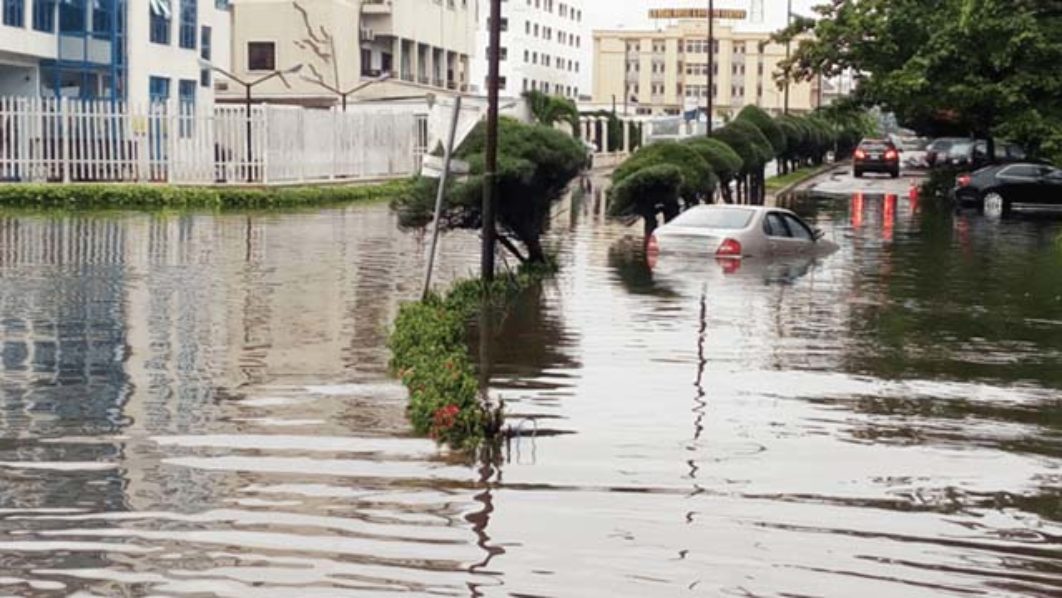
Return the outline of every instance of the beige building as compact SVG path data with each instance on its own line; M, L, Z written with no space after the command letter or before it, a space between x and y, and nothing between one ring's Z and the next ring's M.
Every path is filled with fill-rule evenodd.
M626 107L628 113L651 114L676 114L706 105L708 80L708 26L705 19L682 19L661 30L603 30L594 32L594 58L593 97L596 104L616 103L618 108ZM774 82L774 74L785 55L785 46L769 42L769 32L742 32L734 23L716 23L714 29L715 43L714 117L736 113L745 105L754 104L772 113L781 113L784 108L784 91ZM817 85L808 83L790 85L790 111L797 113L807 112L817 106Z
M243 80L252 80L274 72L301 67L297 74L271 80L254 89L254 98L308 105L331 105L337 102L337 95L320 84L345 92L364 82L389 74L391 78L359 93L359 97L389 97L431 92L442 93L467 90L476 32L476 0L233 0L232 62L234 74ZM219 77L218 98L242 99L244 87Z

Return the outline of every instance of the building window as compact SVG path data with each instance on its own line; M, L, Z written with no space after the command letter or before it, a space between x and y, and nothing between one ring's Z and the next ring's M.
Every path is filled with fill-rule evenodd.
M276 70L275 42L248 42L248 70L253 71L272 71Z
M86 14L84 0L72 0L62 2L58 4L59 24L59 30L63 33L84 33L86 29Z
M149 80L149 97L152 102L164 102L169 100L170 94L170 79L163 77L151 76Z
M107 35L111 33L114 26L113 20L114 8L113 3L117 0L94 0L92 4L92 28L94 33Z
M3 0L3 21L4 25L20 28L24 26L24 0Z
M209 63L212 59L212 30L210 26L203 25L200 31L200 54L201 58ZM211 87L211 69L207 68L202 68L200 74L200 85L205 88Z
M159 44L170 44L170 35L171 19L172 15L169 0L150 0L150 41Z
M33 29L44 32L54 32L55 26L55 20L56 4L55 0L34 0L33 17Z
M196 94L197 82L193 80L179 80L179 109L180 113L179 128L179 133L181 137L191 137L194 131L196 105Z
M181 48L192 49L196 49L197 9L197 0L181 0L180 24L179 35L179 44Z

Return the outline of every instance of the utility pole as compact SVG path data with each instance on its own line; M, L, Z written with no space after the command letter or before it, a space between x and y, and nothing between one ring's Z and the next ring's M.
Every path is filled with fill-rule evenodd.
M784 114L788 115L790 110L790 84L788 76L785 81L784 100ZM788 0L787 11L787 28L791 26L792 20L792 0ZM786 60L788 61L791 56L791 38L786 43Z
M482 240L481 273L484 282L490 283L494 280L496 232L495 197L497 190L498 116L499 108L499 65L501 33L501 0L490 0L489 36L488 101L482 217Z
M706 94L707 96L707 121L706 132L707 136L711 136L713 132L714 84L715 54L714 51L715 47L714 30L714 0L709 0L708 13L708 77Z

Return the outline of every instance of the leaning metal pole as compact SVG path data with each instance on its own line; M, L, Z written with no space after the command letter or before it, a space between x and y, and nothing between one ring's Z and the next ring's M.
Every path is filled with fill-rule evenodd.
M494 281L496 232L495 197L497 190L497 174L499 91L499 67L501 28L501 0L490 0L490 9L488 55L489 62L488 75L488 102L482 218L482 241L481 272L484 282L488 283Z
M444 150L444 156L443 169L440 176L435 205L431 242L422 298L427 300L430 290L434 264L436 259L443 200L450 170L457 126L460 115L462 97L458 94L455 98L454 108L446 146Z

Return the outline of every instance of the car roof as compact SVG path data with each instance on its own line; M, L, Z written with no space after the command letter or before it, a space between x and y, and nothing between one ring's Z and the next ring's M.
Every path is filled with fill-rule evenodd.
M691 210L716 210L720 209L739 210L758 212L771 210L786 211L790 211L782 208L767 206L740 205L734 204L701 204L688 209Z

